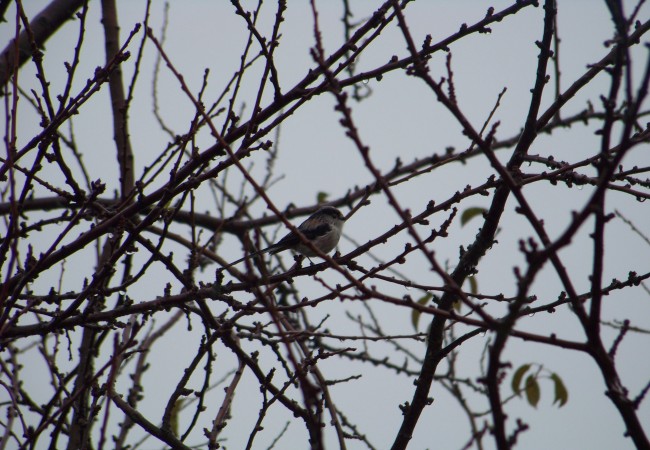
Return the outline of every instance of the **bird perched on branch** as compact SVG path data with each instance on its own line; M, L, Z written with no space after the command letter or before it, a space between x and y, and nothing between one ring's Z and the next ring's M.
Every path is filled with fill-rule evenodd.
M223 267L221 270L231 267L249 258L266 253L275 254L285 250L291 249L307 257L318 256L319 254L313 250L312 246L321 252L327 254L335 248L339 241L345 219L343 215L337 208L330 206L322 207L309 217L296 228L302 236L302 238L293 231L290 232L277 242L264 249L256 251ZM305 240L309 242L311 246L306 244Z

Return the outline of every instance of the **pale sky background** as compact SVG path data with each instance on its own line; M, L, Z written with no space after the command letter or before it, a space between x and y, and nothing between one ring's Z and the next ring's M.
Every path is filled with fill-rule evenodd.
M552 383L542 381L542 398L536 410L520 399L507 404L510 427L519 416L532 427L520 436L518 449L619 449L634 448L623 436L624 426L612 403L603 395L605 387L594 363L584 355L511 339L503 356L515 367L528 362L540 363L563 378L571 395L568 404L560 409L552 405ZM509 88L495 117L501 122L497 138L509 138L518 132L527 113L538 53L534 41L542 39L542 7L529 9L492 26L492 34L472 36L451 47L458 102L475 127L479 129L503 87ZM331 95L321 95L300 109L282 125L276 174L284 176L268 193L278 207L313 205L320 190L337 199L352 187L373 181L352 142L345 137ZM459 126L420 80L393 71L381 80L369 82L374 94L360 103L350 103L356 123L376 165L384 170L393 166L398 156L405 163L434 153L443 154L446 147L465 148L468 144ZM194 92L199 89L205 68L211 69L206 105L212 102L237 68L247 29L228 1L171 1L165 50ZM379 450L392 444L402 418L398 405L412 399L413 380L385 370L331 358L319 366L328 378L339 379L363 373L363 378L331 388L335 401ZM608 52L602 44L611 37L612 27L604 2L589 0L559 1L559 25L563 89ZM145 374L145 402L140 410L155 424L160 419L167 398L198 346L202 328L196 319L190 332L184 322L158 344L151 357L152 368ZM92 179L100 178L109 185L108 195L118 186L108 92L106 86L74 120L76 137ZM510 3L502 1L420 1L407 6L406 18L417 44L429 33L435 42L484 16L488 5L499 11ZM525 220L514 213L514 200L510 198L497 244L481 263L477 279L481 292L514 294L513 266L524 262L518 251L518 240L534 234ZM314 43L312 15L307 1L290 1L283 27L281 44L275 54L282 87L287 91L314 65L308 51ZM419 213L429 200L442 201L469 183L476 185L493 173L484 158L475 158L466 165L453 164L394 189L404 205ZM137 175L166 147L169 137L160 131L151 112L151 80L156 51L149 41L129 122ZM424 411L409 449L460 449L469 437L467 422L457 403L434 383L431 393L436 402ZM650 249L618 219L609 223L605 281L626 278L629 270L648 271ZM523 190L555 238L588 197L590 189L536 186ZM575 126L538 139L531 149L531 154L554 154L567 161L578 161L600 146L593 127ZM244 448L259 406L259 388L247 372L233 406L233 419L225 432L227 449ZM362 244L382 233L400 220L379 195L346 224L346 235ZM649 379L648 337L630 336L618 351L618 364L624 381L634 397ZM195 109L182 94L174 77L163 67L158 92L162 116L178 135L186 132ZM66 75L61 61L71 59L78 26L70 22L46 44L45 64L54 92L60 91ZM77 91L105 60L99 3L92 2L81 66L76 81ZM630 318L646 328L650 310L647 294L640 288L604 298L607 318ZM587 289L591 264L590 221L567 251L561 252L580 293ZM553 314L527 318L519 325L527 330L582 341L577 321L565 308ZM329 314L326 326L333 334L359 335L358 327L344 315L364 313L361 304L328 302L309 312L314 323ZM407 56L405 42L394 24L358 61L359 72L388 62L392 55ZM340 1L317 1L326 52L334 51L343 42ZM435 241L437 260L456 264L459 246L471 244L480 221L475 221L461 229L458 221L451 227L449 239ZM609 194L609 210L617 209L650 235L649 206L619 194ZM387 334L411 334L410 310L372 302ZM459 368L465 377L479 377L478 364L486 337L478 337L461 346ZM130 296L141 301L152 300L172 278L157 266ZM584 110L588 99L597 104L599 94L607 92L608 78L601 74L589 89L575 97L563 112L564 116ZM144 14L144 1L118 1L122 41ZM418 254L398 269L416 281L431 285L441 283ZM554 272L546 269L538 278L532 290L544 304L558 297L560 286ZM266 448L289 417L282 408L274 409L254 448ZM25 101L20 109L19 148L38 131L37 120ZM304 428L296 421L275 448L307 448ZM66 262L66 282L70 289L78 289L87 271L73 269L89 262L79 259ZM36 358L34 368L23 371L35 394L49 386ZM374 251L379 257L388 257L409 240L405 233ZM227 259L238 259L242 250L234 238L227 237L219 252ZM229 351L217 346L216 380L233 361ZM356 21L365 18L380 2L351 2ZM267 1L259 27L269 36L276 5ZM253 75L243 87L248 102L243 118L247 118L259 82ZM648 146L635 148L624 164L648 164ZM215 211L208 189L197 189L198 211ZM150 25L159 36L164 3L154 2ZM428 64L436 78L444 75L444 54L436 53ZM266 157L260 152L244 162L255 165L252 174L262 176ZM323 289L310 279L297 283L309 295L318 297ZM33 289L47 291L60 274L51 270L51 278L40 277ZM6 43L13 30L11 13L0 27L0 42ZM459 208L490 205L491 196L462 202ZM390 345L367 343L375 355L392 355ZM24 87L32 86L33 68L27 67L19 73ZM132 59L124 65L124 83L130 80L137 45L132 47ZM635 48L637 77L645 64L645 50ZM30 17L49 2L24 1ZM638 412L643 422L650 425L650 405L646 400ZM424 355L424 343L400 342L419 355ZM204 132L196 142L201 151L214 143ZM203 423L196 427L188 446L201 442ZM385 289L394 295L422 295L390 286ZM328 429L328 448L338 448L332 428ZM343 254L355 248L344 238L338 247ZM437 227L448 215L444 213L433 216L432 224ZM553 90L549 85L541 110L551 102ZM237 187L241 176L232 170L230 182ZM501 391L505 398L510 392L509 375ZM339 280L334 273L321 274L332 283ZM152 438L142 448L161 448ZM199 275L211 282L212 267ZM349 449L366 448L361 444L348 440ZM647 4L640 14L641 21L649 18ZM330 343L361 347L362 342ZM607 342L616 333L603 329ZM265 213L264 205L258 202L254 211ZM511 155L508 149L500 154L502 161ZM423 317L419 328L424 331L428 319ZM163 314L156 314L156 323L163 323ZM44 245L53 237L41 236ZM539 167L522 168L539 173ZM488 405L482 398L473 404ZM218 409L218 401L207 408ZM368 257L359 260L370 266Z

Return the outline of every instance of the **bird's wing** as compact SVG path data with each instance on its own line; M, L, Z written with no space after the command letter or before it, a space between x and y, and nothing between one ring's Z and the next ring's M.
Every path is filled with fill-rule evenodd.
M288 248L294 247L302 242L298 235L292 232L291 232L286 235L270 248L271 253L276 253ZM307 240L312 241L328 233L331 229L331 225L326 223L313 228L307 229L303 229L299 228L299 231L304 235Z
M301 240L296 233L290 232L276 243L264 249L253 252L221 268L222 271L243 261L248 258L252 258L258 255L268 252L274 254L289 248L294 247L301 243ZM327 234L332 228L330 224L325 223L316 227L307 229L302 228L298 228L308 241L312 241Z

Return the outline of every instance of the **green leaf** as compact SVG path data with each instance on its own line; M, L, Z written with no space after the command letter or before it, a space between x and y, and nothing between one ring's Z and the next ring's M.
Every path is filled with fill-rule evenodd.
M418 331L418 325L421 314L421 311L417 309L412 309L412 316L411 318L412 324L416 332ZM428 293L419 299L418 299L416 303L422 306L427 305L434 295Z
M470 292L473 294L477 294L478 290L478 284L476 279L475 276L472 275L467 278L468 283L469 281L470 288Z
M560 376L555 373L551 373L551 378L554 382L555 398L553 404L557 403L560 408L566 404L568 400L568 391L565 386Z
M511 384L514 394L521 397L521 389L520 385L524 375L529 369L532 366L529 364L524 364L518 368L515 372L513 376Z
M525 389L526 397L528 401L531 406L536 407L540 399L541 394L539 385L535 376L533 375L529 375L526 380L526 385Z
M179 415L181 410L182 410L185 399L179 398L175 402L172 408L170 419L170 424L171 430L175 436L179 436Z
M329 195L328 193L321 191L317 193L317 203L320 204L324 203L326 202Z
M470 287L470 292L475 295L478 291L478 287L477 282L475 276L470 276L465 279L469 283ZM458 313L462 312L461 311L462 305L462 302L459 298L452 303L453 309Z
M485 213L487 213L487 209L480 207L471 207L466 209L465 209L461 215L461 226L463 226L469 222L472 219L477 216L481 216Z

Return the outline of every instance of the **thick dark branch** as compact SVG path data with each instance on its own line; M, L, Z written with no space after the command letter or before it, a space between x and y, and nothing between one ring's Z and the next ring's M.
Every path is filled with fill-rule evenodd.
M113 126L114 138L117 149L117 158L120 176L120 193L123 200L129 197L134 187L134 160L128 130L128 112L122 77L122 70L119 66L109 74L109 85L113 115ZM119 32L119 25L117 21L117 13L115 0L102 0L102 22L104 26L105 36L106 59L107 65L120 53Z
M67 21L72 19L75 12L84 4L86 0L53 0L41 13L31 20L31 27L36 45L40 47ZM16 48L16 43L12 39L0 55L0 85L5 85L9 80L15 69L14 64ZM23 29L18 39L18 65L21 66L32 56L32 48L28 33Z

